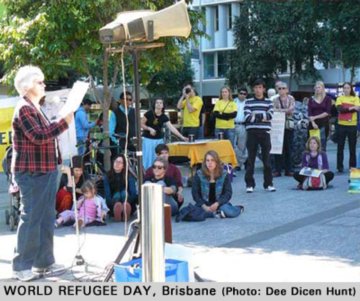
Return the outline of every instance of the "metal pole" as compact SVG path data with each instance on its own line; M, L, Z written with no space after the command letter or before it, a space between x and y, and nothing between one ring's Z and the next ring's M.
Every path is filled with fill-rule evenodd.
M142 256L142 266L143 270L142 277L142 282L165 282L165 270L164 247L164 213L163 188L161 185L152 183L147 183L142 186L141 236Z
M139 61L138 54L138 50L134 49L132 52L133 57L134 79L135 101L136 109L135 107L136 120L135 127L136 129L137 145L136 149L137 163L138 190L139 188L139 191L143 182L143 169L142 152L142 148L141 125L141 118L140 111L141 107L140 102L140 93L139 74L138 67ZM141 195L139 194L138 202L140 205L139 211L141 212Z

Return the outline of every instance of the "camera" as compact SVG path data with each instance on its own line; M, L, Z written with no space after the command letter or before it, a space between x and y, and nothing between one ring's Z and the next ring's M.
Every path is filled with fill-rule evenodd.
M186 94L189 94L191 92L191 88L186 88L185 91Z

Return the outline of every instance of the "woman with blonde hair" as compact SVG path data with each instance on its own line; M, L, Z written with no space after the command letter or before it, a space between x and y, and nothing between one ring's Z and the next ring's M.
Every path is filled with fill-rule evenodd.
M309 168L322 170L324 174L327 185L334 177L334 173L329 170L328 158L326 153L321 151L321 143L318 137L313 136L308 139L306 146L306 150L303 155L302 162L302 167L309 167ZM298 187L301 188L303 183L307 176L302 175L298 172L294 173L294 177L299 183Z
M315 91L314 96L311 97L308 103L309 128L309 130L314 129L320 129L321 143L323 151L326 151L327 138L329 134L329 128L330 124L329 123L331 112L332 101L330 97L326 95L324 82L320 81L317 81L314 87Z
M221 131L223 134L223 138L230 140L234 148L235 130L235 124L234 120L237 115L237 104L233 101L231 89L228 87L223 87L220 91L219 99L215 104L213 111L213 115L216 119L215 124L215 136L216 138Z
M230 202L232 195L232 188L230 179L228 173L224 169L217 152L210 150L205 154L201 169L197 171L196 176L195 174L192 189L192 195L196 205L202 208L206 213L206 217L214 217L218 215L223 218L228 217L237 217L241 212L241 206L233 206Z

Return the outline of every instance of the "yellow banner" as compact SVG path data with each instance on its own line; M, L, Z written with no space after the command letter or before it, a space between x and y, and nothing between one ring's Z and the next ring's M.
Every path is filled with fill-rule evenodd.
M3 159L7 148L12 143L11 138L11 123L13 115L14 109L16 108L12 107L7 107L9 108L0 108L0 155L1 163ZM0 172L2 172L2 164L0 164Z

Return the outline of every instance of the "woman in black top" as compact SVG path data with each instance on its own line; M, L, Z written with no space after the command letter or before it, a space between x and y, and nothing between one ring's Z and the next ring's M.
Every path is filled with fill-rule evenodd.
M141 126L143 130L143 142L142 146L143 154L143 165L145 170L149 168L152 164L156 158L155 149L158 144L164 143L164 135L162 129L164 125L173 133L182 140L187 141L187 140L171 123L169 119L165 114L165 105L163 99L157 99L154 104L151 110L147 111L141 121Z

